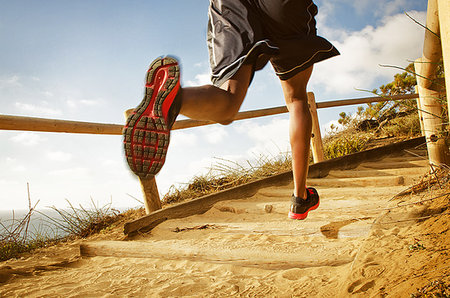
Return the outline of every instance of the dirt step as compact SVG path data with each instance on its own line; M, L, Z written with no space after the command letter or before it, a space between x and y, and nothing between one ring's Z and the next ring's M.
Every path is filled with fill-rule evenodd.
M375 162L366 162L360 165L357 169L394 169L405 168L422 167L426 168L429 164L427 160L420 160L422 159L409 161L408 160L400 161L389 161L388 159L384 159L386 160Z
M416 167L411 168L386 169L372 169L338 170L334 170L330 171L328 176L325 178L357 178L366 177L389 176L419 176L423 175L428 172L428 168Z
M307 179L308 186L319 187L321 186L338 188L343 187L355 187L378 186L400 186L407 185L413 183L416 179L411 176L381 176L377 177L372 177L350 178L336 178L314 179Z
M106 256L130 258L152 258L181 261L185 260L210 263L230 264L245 267L254 267L271 270L283 270L293 268L305 268L329 266L333 267L347 264L353 261L356 254L355 247L347 241L337 241L327 244L328 250L322 257L317 250L318 245L311 242L284 242L282 246L280 241L276 246L276 238L272 244L269 236L263 235L256 237L252 235L241 236L230 243L229 239L204 242L200 240L197 242L178 240L143 241L124 242L112 241L87 242L81 245L80 250L82 256ZM235 238L236 236L228 235Z
M418 156L413 152L409 153L405 153L405 155L399 156L390 156L383 158L383 162L394 162L413 161L424 161L428 160L427 158L421 155Z

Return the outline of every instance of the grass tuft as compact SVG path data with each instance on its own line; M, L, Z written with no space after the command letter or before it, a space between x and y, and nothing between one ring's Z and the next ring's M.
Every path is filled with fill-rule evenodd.
M119 211L111 208L111 203L99 208L92 200L92 206L88 209L81 206L77 209L68 201L69 208L65 210L51 207L58 214L60 218L51 217L43 213L36 210L37 203L32 207L29 191L29 187L27 183L29 205L29 209L26 215L22 218L16 219L13 212L12 219L7 221L0 221L0 261L4 261L13 258L18 258L22 253L31 252L36 249L49 246L65 240L79 237L84 238L108 228L123 217ZM47 220L48 226L40 226L39 232L30 233L31 220L33 213L39 213ZM45 230L53 232L53 235L48 232L42 232ZM65 236L60 236L62 231Z
M190 200L208 194L216 192L236 186L291 170L291 156L287 153L282 153L277 156L272 156L260 155L256 157L254 161L246 161L245 166L229 160L221 159L217 159L219 162L208 170L207 174L196 176L186 185L181 185L179 188L172 185L167 194L163 197L162 201L163 205L175 203Z
M29 189L29 185L27 182L28 202L29 202L28 211L22 218L17 219L13 210L12 219L7 221L0 221L0 261L2 261L17 257L22 253L29 252L35 249L47 246L54 238L49 238L47 234L36 232L32 233L30 232L31 222L31 218L35 211L35 209L38 203L33 206L31 202L31 198Z
M71 237L78 237L85 238L91 235L99 232L108 227L115 222L122 216L118 210L111 208L111 202L101 207L97 206L91 197L91 208L87 209L80 205L79 208L74 207L68 200L69 207L67 210L50 207L61 217L59 218L50 217L43 213L41 213L48 221Z
M429 282L428 284L421 288L417 289L417 292L411 294L411 298L416 298L423 297L421 298L434 297L450 297L450 284L447 283L440 279L436 280L434 280Z
M367 148L368 142L371 138L366 134L357 134L341 133L337 136L328 138L324 141L325 155L327 159L332 159L361 151Z

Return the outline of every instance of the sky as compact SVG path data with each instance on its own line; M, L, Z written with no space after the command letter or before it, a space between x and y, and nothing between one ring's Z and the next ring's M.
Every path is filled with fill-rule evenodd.
M123 112L138 105L142 98L145 73L152 60L161 55L175 56L180 60L182 87L209 84L209 63L206 38L208 0L121 0L39 0L0 0L0 114L119 124L125 123ZM9 131L0 131L0 210L25 209L28 205L27 182L29 186L31 199L40 209L52 206L63 208L70 204L90 207L92 200L99 207L110 203L117 208L135 207L141 204L134 197L142 201L142 193L136 177L128 170L123 154L121 136ZM424 30L407 17L405 12L421 23L426 20L426 1L420 0L320 0L316 0L320 13L316 16L318 33L337 46L342 55L316 64L307 90L315 93L316 102L371 96L359 89L371 90L391 81L397 69L379 66L385 64L404 67L422 55ZM245 163L261 156L275 156L289 151L287 114L234 122L227 126L216 125L173 131L165 165L156 178L161 197L172 187L183 185L220 162L230 166L235 162ZM285 105L280 85L271 66L267 66L256 74L240 111ZM319 109L319 120L324 134L332 123L336 123L340 112L353 112L357 107Z

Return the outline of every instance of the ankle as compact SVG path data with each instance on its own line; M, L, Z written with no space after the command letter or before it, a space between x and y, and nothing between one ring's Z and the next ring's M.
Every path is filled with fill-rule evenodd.
M297 191L295 189L293 193L296 198L302 199L306 200L307 198L307 194L306 187L303 191L303 194L302 191Z

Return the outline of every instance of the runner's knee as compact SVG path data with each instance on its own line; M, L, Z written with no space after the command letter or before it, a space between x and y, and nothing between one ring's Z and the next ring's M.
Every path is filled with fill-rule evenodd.
M307 86L310 76L312 72L312 67L311 67L297 74L293 77L289 79L285 80L281 80L281 83L285 99L287 104L292 103L296 101L303 101L307 102Z
M235 94L230 94L229 97L228 104L224 110L222 114L222 119L218 122L223 125L227 125L231 124L234 120L238 112L243 100L244 99Z

